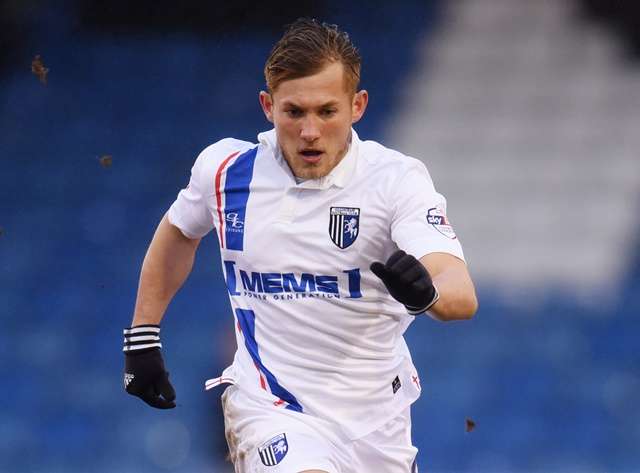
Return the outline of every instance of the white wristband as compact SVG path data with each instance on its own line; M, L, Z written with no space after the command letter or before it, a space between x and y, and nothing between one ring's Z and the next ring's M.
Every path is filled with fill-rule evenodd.
M152 348L161 348L159 333L160 333L160 326L150 324L146 325L141 325L123 329L124 341L123 352L132 352Z

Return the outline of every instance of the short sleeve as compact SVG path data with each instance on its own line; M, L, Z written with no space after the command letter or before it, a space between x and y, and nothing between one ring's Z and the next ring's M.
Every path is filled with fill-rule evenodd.
M182 189L168 211L168 218L169 222L181 230L182 233L189 238L194 239L201 238L214 228L213 219L207 204L207 197L213 195L213 183L212 179L207 179L205 169L205 154L203 151L197 159L191 170L191 175L189 183L186 188Z
M451 254L465 261L461 245L447 216L447 210L446 199L436 191L430 176L424 164L417 160L409 158L413 161L406 172L396 181L393 191L391 235L393 240L399 248L414 256L418 259L430 253L442 252Z

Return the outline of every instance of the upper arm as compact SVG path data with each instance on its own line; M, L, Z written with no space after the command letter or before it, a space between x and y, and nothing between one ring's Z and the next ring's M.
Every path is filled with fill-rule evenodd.
M201 242L201 238L192 238L184 233L180 228L170 222L167 214L166 213L159 225L158 232L161 238L166 239L166 240L188 248L191 247L195 251Z
M177 229L186 237L192 239L199 239L206 235L213 227L213 221L210 211L210 199L213 192L213 179L211 169L211 161L208 157L209 153L205 150L197 158L191 170L191 175L188 185L178 193L177 197L169 209L165 218L166 222Z
M475 289L466 265L461 245L447 216L446 198L436 191L425 165L415 159L411 159L404 166L406 172L395 182L392 203L391 233L392 239L399 248L418 258L427 269L440 296L439 300L430 308L430 313L440 320L455 320L468 318L474 315L477 308Z
M423 163L411 158L404 158L412 160L403 166L405 171L394 184L393 195L391 199L391 236L397 247L418 258L427 254L446 253L465 261L461 245L447 217L445 197L436 191L426 168Z
M227 138L208 147L198 156L192 168L189 183L186 188L182 189L167 213L167 217L170 223L181 230L184 235L190 239L198 239L203 237L214 228L213 212L215 212L216 202L215 189L216 175L222 163L230 156L239 152L251 144Z

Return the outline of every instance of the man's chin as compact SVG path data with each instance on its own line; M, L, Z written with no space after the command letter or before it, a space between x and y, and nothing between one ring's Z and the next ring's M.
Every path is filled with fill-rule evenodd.
M306 179L304 180L313 179L318 179L327 176L328 172L318 169L305 169L307 170L300 171L295 173L296 177L300 179Z
M317 179L322 173L321 162L313 163L309 163L299 159L295 161L295 166L289 165L290 168L295 177L299 179Z

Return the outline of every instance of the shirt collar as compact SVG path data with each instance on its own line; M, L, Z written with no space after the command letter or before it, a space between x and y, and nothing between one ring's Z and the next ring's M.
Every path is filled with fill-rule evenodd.
M341 188L345 187L355 171L360 140L353 127L351 130L351 140L347 153L333 170L326 176L316 179L310 179L305 181L298 185L300 188L319 189L327 189L334 185ZM258 137L259 142L271 149L277 162L282 166L291 174L291 171L283 156L277 141L275 129L260 133Z

